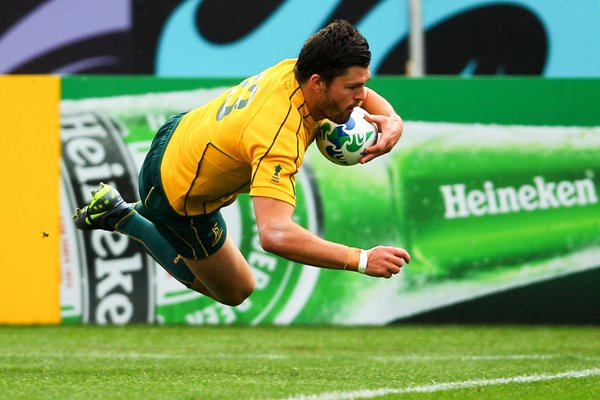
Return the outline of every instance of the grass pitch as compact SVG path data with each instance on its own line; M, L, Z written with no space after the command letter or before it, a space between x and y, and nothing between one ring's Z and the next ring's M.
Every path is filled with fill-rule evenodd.
M237 399L292 399L437 399L598 399L600 395L600 327L448 326L346 327L168 327L146 326L108 327L87 326L19 327L1 326L0 331L0 399Z

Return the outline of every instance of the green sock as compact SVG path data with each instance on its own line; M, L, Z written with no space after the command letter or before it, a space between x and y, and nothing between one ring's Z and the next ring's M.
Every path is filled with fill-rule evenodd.
M177 252L162 236L155 227L153 223L137 212L136 211L119 223L117 230L142 244L150 256L157 262L170 274L187 287L190 287L195 278L193 274L186 265Z

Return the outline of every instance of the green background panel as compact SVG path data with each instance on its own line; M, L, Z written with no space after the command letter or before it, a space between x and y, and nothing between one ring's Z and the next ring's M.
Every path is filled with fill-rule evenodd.
M431 77L416 79L400 77L374 77L368 85L388 99L406 121L438 121L458 123L472 123L513 125L600 126L600 79L498 78L481 78ZM218 79L131 77L65 77L62 81L62 99L76 99L190 90L204 88L227 87L238 83L242 79ZM325 313L321 299L317 296L310 299L296 321L310 323L313 313ZM510 310L529 304L526 291L525 295L512 300L503 298L500 306ZM576 290L568 290L562 296L546 298L544 308L558 310L554 304L573 297ZM338 273L324 270L317 291L332 293L323 289L322 284L335 282ZM465 321L459 316L469 314L453 309L442 316L438 314L429 320L422 321L443 320L445 315L450 315L453 322ZM587 315L575 321L565 317L559 322L597 322ZM589 294L584 301L597 309L598 297ZM475 320L495 307L483 307L474 315ZM360 283L359 276L346 280L353 285ZM336 232L326 232L329 238L335 237ZM562 310L559 315L566 316L570 312ZM479 307L480 301L475 299L474 304ZM581 275L593 274L598 272L591 271ZM544 322L557 322L550 318ZM340 232L341 241L345 232ZM338 309L331 309L334 314Z

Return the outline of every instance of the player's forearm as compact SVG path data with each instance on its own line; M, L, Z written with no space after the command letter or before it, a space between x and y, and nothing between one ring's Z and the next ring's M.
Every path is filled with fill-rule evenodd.
M368 112L371 114L382 115L390 117L397 117L399 118L393 107L386 99L370 88L366 88L366 97L364 101L361 106Z
M259 227L262 247L266 250L290 260L304 264L333 269L343 269L348 261L349 251L349 247L344 245L327 241L298 225L292 222L285 221L281 221L270 226Z

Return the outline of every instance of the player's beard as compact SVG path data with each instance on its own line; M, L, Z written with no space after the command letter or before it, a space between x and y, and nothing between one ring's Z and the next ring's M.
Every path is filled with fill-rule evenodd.
M326 104L326 117L330 120L335 123L340 124L346 123L349 119L352 112L354 106L345 109L339 112L339 108L338 104L332 101Z
M340 124L346 123L349 119L353 109L358 104L351 104L347 107L342 109L341 110L339 101L334 100L330 95L329 89L326 94L326 97L322 108L324 116L331 121L335 123Z

